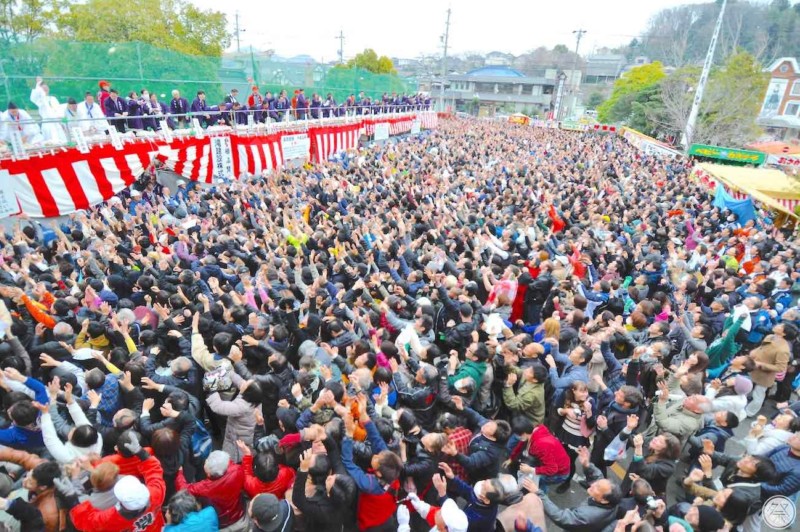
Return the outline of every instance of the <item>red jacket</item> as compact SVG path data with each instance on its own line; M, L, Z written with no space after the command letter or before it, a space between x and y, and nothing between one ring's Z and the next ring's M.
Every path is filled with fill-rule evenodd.
M143 480L143 474L140 470L141 461L135 456L127 458L117 453L115 454L106 456L94 463L95 466L103 462L109 462L119 466L119 475L133 475ZM152 456L155 454L151 447L144 447L144 450Z
M528 442L528 454L537 459L540 465L534 469L537 475L545 475L549 476L562 475L568 475L570 471L570 459L562 444L549 430L545 425L539 425L534 430ZM511 458L515 459L520 455L526 442L519 442L512 452Z
M163 470L159 461L156 457L152 456L145 460L138 462L138 471L144 478L144 482L150 493L150 505L146 512L131 520L127 519L120 514L116 507L112 507L105 510L99 510L92 506L90 502L86 501L74 507L70 512L71 519L76 529L81 531L102 532L160 532L164 527L164 521L162 515L162 506L164 502L166 490L166 485L163 478Z
M181 468L175 480L176 491L184 489L196 497L202 497L208 499L218 514L220 528L224 528L238 522L244 515L244 506L242 502L241 492L244 486L245 474L241 465L231 464L225 474L217 479L207 479L190 484L186 481Z
M245 476L244 483L244 489L250 499L259 494L267 493L275 495L279 499L284 499L287 491L292 488L296 474L294 469L280 464L277 477L272 482L263 482L254 475L253 468L253 459L252 455L244 455L242 462Z

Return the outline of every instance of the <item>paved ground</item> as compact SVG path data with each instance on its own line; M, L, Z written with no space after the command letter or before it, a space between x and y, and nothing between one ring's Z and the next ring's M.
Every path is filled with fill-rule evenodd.
M563 494L557 494L553 488L548 493L551 500L562 508L575 507L583 503L587 499L586 491L577 482L573 481L570 490ZM743 453L744 449L740 442L748 434L752 419L747 419L734 432L734 438L730 439L726 446L726 453L736 456ZM671 505L683 500L684 495L683 490L672 480L668 488L668 504ZM620 481L625 472L625 466L620 466L616 466L609 469L609 475L615 480ZM768 417L775 414L774 401L768 401L761 412ZM682 480L685 476L687 465L681 461L677 468L675 478ZM563 530L548 520L548 532ZM793 526L785 530L800 531L800 520L796 520ZM763 524L761 532L769 532L777 530ZM579 465L578 475L582 475ZM615 478L614 473L618 474Z

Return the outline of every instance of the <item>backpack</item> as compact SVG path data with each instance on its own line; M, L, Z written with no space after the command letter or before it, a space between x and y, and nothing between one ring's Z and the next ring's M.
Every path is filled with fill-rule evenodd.
M192 436L192 458L194 463L203 463L209 455L213 446L211 437L205 425L201 419L195 419L195 430Z

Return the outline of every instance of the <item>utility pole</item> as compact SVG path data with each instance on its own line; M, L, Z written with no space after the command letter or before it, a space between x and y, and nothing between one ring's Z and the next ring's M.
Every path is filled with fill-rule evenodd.
M681 141L682 146L688 151L692 143L697 118L702 100L705 87L713 64L716 46L723 21L727 0L723 0L720 12L717 21L709 46L700 78L696 89L692 107L690 112Z
M235 34L237 45L237 53L240 52L240 32L239 19L239 15L238 11L236 11L235 16Z
M576 41L575 56L570 77L570 88L571 96L570 112L574 112L575 108L577 105L577 94L579 85L577 82L577 72L579 57L579 48L583 35L588 31L583 29L579 29L572 32L576 37Z
M442 38L443 42L443 54L442 65L440 101L440 111L444 113L445 109L444 101L445 81L447 74L447 67L449 36L449 32L451 11L448 7L447 14L445 32Z
M339 40L339 49L338 54L339 60L339 64L343 64L344 63L343 56L344 58L343 49L343 45L345 38L343 32L344 31L340 29L340 33L335 39Z

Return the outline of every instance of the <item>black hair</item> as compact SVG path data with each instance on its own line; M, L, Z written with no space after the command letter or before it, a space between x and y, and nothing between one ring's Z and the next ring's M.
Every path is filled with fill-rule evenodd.
M513 434L518 436L524 434L531 434L534 429L534 424L529 418L520 416L513 417L510 425Z
M507 421L503 420L495 420L496 428L494 436L497 443L503 445L507 442L511 435L512 434L511 427Z
M61 477L61 467L56 461L47 461L42 463L41 463L32 469L31 474L33 478L40 487L50 488L54 486L54 480Z
M32 402L28 400L24 400L12 404L8 411L9 416L17 426L24 427L31 425L37 420L39 414L39 410L33 406Z
M279 472L279 465L276 456L271 452L259 452L253 459L253 473L259 480L266 483L274 481L277 477Z
M394 429L393 425L391 421L385 418L376 418L374 421L376 427L383 441L388 444L394 439Z
M73 445L77 447L86 448L90 447L96 444L98 440L98 433L96 428L90 425L82 425L77 427L76 426L72 434L70 440Z
M355 482L349 475L337 475L329 495L331 500L337 508L347 508L351 507L356 495L357 489Z
M172 407L172 409L178 412L182 412L188 410L189 405L190 401L187 393L182 390L177 390L172 392L168 395L167 399Z
M249 384L244 391L240 394L243 399L252 405L257 406L261 404L263 396L261 387L259 383L254 381Z
M215 335L212 342L214 349L219 355L224 357L228 355L233 344L233 338L231 334L226 332L220 332Z
M327 454L316 454L313 465L309 469L308 473L312 483L319 485L324 483L331 470L331 463Z
M325 389L326 389L332 392L337 403L341 401L344 396L345 390L343 386L340 382L334 381L329 381L325 383Z

